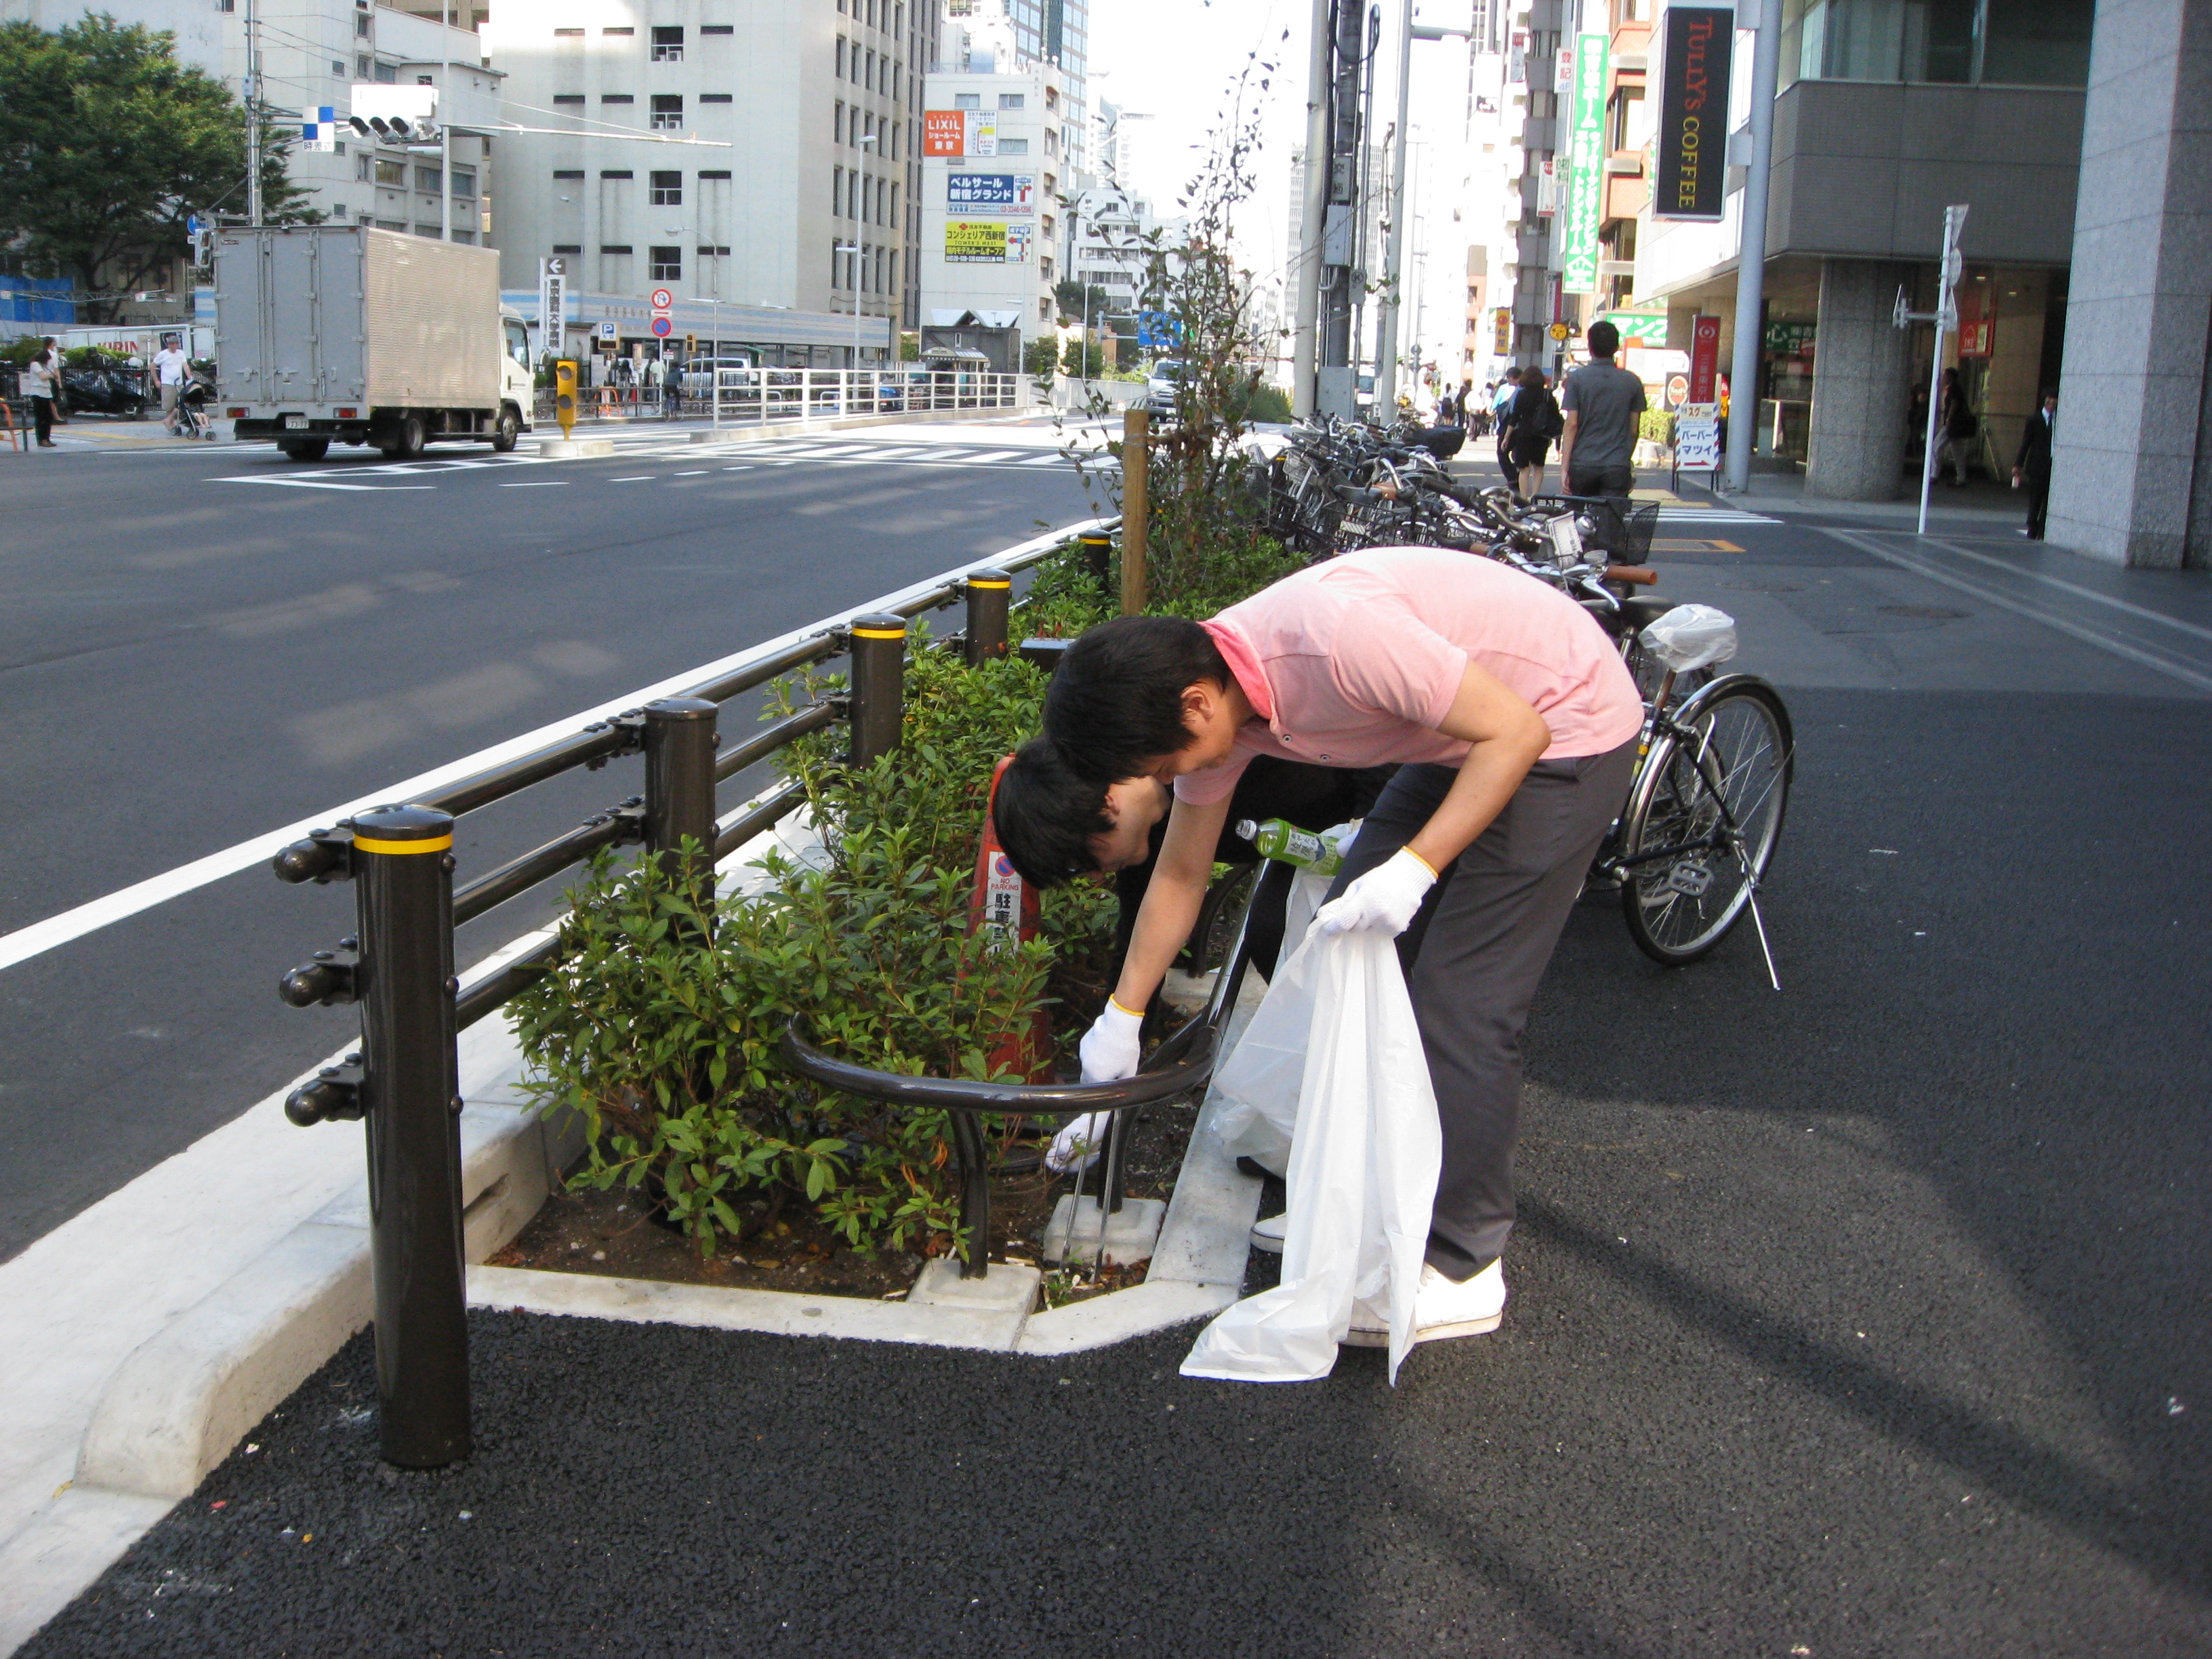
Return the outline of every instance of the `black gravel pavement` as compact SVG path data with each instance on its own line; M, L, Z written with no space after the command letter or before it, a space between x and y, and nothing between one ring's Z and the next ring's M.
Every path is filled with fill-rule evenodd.
M2212 722L2147 678L2142 696L1792 687L1800 782L1767 911L1785 988L1771 991L1747 933L1705 963L1670 975L1643 961L1610 907L1589 904L1572 920L1529 1034L1531 1082L1507 1323L1496 1335L1419 1349L1392 1391L1378 1353L1350 1350L1326 1382L1267 1388L1180 1379L1189 1329L1057 1362L484 1313L473 1320L480 1451L461 1469L400 1476L376 1462L367 1341L346 1348L24 1655L801 1655L2200 1656L2212 1650L2212 1374L2204 1017L2212 915L2196 853L2212 841ZM2060 649L2021 623L2020 651Z

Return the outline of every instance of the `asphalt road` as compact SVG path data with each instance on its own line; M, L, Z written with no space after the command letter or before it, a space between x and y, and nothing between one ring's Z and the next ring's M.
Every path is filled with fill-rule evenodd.
M652 432L619 434L614 459L556 463L454 447L409 468L364 456L299 466L260 447L186 446L18 458L0 528L0 935L574 713L1088 514L1088 498L1038 431L902 428L854 432L814 445L690 446ZM228 1118L349 1039L352 1010L288 1010L273 994L277 975L352 928L347 889L286 889L258 866L0 972L0 1259ZM465 819L456 849L465 871L508 858L642 787L636 760L550 784ZM464 964L537 924L556 895L512 902L462 932ZM726 710L724 731L744 731L751 704Z
M2204 988L2212 963L2212 905L2192 857L2212 834L2212 631L2203 579L2099 570L2012 544L1686 519L1659 554L1667 592L1726 604L1743 623L1743 662L1783 683L1797 723L1797 787L1766 905L1784 988L1771 990L1747 935L1692 969L1661 971L1636 953L1610 904L1574 915L1531 1024L1521 1225L1505 1258L1515 1297L1497 1334L1418 1349L1392 1391L1378 1352L1350 1350L1327 1382L1267 1388L1180 1379L1188 1330L1059 1362L492 1314L474 1318L478 1455L453 1472L401 1477L377 1465L366 1339L342 1352L24 1654L825 1654L1588 1656L2198 1656L2212 1649L2212 1347Z

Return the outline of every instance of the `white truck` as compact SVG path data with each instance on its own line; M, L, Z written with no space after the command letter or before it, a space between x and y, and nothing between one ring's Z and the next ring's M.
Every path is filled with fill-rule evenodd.
M465 439L510 452L529 424L534 389L527 331L521 316L500 307L496 251L356 225L224 229L215 237L216 408L240 441L271 441L293 460L321 460L332 442L377 446L389 459L414 459L429 441Z

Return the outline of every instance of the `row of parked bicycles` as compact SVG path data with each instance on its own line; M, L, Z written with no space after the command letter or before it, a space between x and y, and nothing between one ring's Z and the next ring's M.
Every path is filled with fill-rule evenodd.
M1675 966L1709 954L1747 914L1753 920L1770 977L1779 988L1757 898L1781 833L1793 770L1794 739L1788 712L1775 687L1754 675L1716 672L1736 650L1734 620L1710 606L1676 604L1650 591L1657 577L1647 562L1661 504L1564 495L1523 501L1503 488L1476 489L1446 471L1437 435L1411 425L1388 431L1358 423L1313 420L1296 426L1267 465L1267 514L1273 533L1316 562L1370 546L1435 545L1492 558L1579 601L1617 644L1646 702L1640 760L1622 811L1592 867L1589 888L1618 888L1631 937L1655 961Z

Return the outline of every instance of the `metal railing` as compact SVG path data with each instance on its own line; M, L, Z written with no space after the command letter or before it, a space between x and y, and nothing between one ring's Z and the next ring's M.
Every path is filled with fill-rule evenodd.
M635 382L578 388L576 417L582 422L708 417L715 426L810 422L864 416L1024 408L1027 381L1018 375L902 368L848 370L722 367L685 369L677 387ZM534 397L533 425L555 420L554 392L542 388Z
M283 848L272 866L286 883L355 884L356 932L281 978L280 996L295 1007L354 1003L362 1008L361 1047L292 1093L284 1109L295 1124L366 1119L371 1200L371 1255L382 1455L403 1468L440 1468L471 1451L459 1144L458 1036L541 977L559 956L558 933L463 983L454 974L453 928L568 871L608 846L641 845L647 855L673 862L687 840L720 860L781 820L806 799L796 780L718 817L715 788L796 738L843 720L850 728L850 762L863 765L899 744L908 621L965 599L965 629L952 636L975 660L1006 651L1012 575L1103 526L1094 522L1017 548L998 561L741 659L709 678L411 800L366 811ZM644 756L643 788L574 830L456 886L455 819L578 768L595 768L633 753ZM850 658L848 695L814 702L726 750L718 742L719 706L792 671L840 656Z

